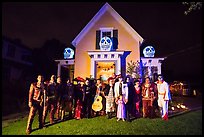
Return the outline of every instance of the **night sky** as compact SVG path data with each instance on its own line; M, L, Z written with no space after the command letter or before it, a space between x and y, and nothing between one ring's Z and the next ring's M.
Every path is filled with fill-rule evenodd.
M121 17L127 21L132 28L144 38L144 42L141 47L141 51L146 45L151 45L156 49L155 57L167 57L163 63L163 69L167 72L166 77L173 77L174 75L174 79L197 79L201 80L202 62L201 58L202 54L202 37L202 10L193 11L186 16L183 12L188 8L180 2L169 3L167 2L163 3L159 2L149 3L113 2L108 2L121 16ZM50 3L19 2L13 3L6 2L2 4L2 34L13 39L17 38L22 40L22 43L31 48L37 48L42 46L46 40L54 38L60 40L60 41L69 45L80 32L105 3L105 2L84 2ZM143 56L142 51L140 56Z

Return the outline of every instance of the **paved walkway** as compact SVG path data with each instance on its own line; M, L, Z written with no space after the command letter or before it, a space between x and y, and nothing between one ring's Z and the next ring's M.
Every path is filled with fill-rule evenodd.
M191 97L186 96L182 97L173 97L177 100L181 100L179 101L183 102L184 105L188 107L188 108L192 110L198 108L202 108L202 94L201 96Z
M198 96L191 97L187 96L180 97L176 96L178 97L173 97L173 100L177 102L180 102L188 108L188 109L181 110L180 112L169 114L169 117L172 117L184 114L185 113L196 110L202 110L202 95Z

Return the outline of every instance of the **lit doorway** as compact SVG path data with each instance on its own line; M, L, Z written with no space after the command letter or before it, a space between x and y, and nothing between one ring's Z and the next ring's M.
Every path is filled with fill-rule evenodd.
M74 76L74 65L62 65L61 70L61 80L62 78L63 82L65 82L69 79L72 83L73 82Z
M108 79L112 74L113 73L115 73L115 62L97 62L96 65L96 78L101 78L102 81L106 82Z

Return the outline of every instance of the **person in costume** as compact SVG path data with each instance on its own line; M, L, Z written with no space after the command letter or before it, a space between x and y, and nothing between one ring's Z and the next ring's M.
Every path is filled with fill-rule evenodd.
M126 121L129 122L131 121L130 118L134 113L133 112L133 105L134 107L133 99L134 95L133 97L134 93L134 85L132 81L131 80L130 76L128 75L127 77L126 75L125 82L128 86L128 100L126 104L125 105L126 109L126 113L127 117L126 115Z
M86 78L85 83L83 86L84 95L83 106L83 111L84 117L88 118L92 118L91 117L92 107L91 109L93 101L92 98L92 90L91 85L88 78L87 80Z
M145 81L142 85L142 102L143 112L143 116L144 118L148 117L152 118L154 115L154 107L153 105L157 97L157 91L156 84L152 82L151 81L149 77L147 77L146 76Z
M37 82L35 82L30 85L29 96L28 106L30 107L30 110L27 123L26 134L30 134L32 131L32 125L36 111L38 111L38 115L39 127L40 129L43 128L43 118L42 120L43 112L44 102L45 88L43 82L43 77L42 75L38 75L37 78Z
M102 98L102 110L95 112L96 117L97 116L100 115L102 115L100 116L105 115L105 110L106 102L105 95L103 90L105 87L105 86L101 81L101 79L97 79L96 82L95 86L96 84L96 92L94 98L94 102L98 96L101 96Z
M134 114L136 118L139 117L140 117L140 112L141 114L140 110L142 99L142 94L141 96L142 91L141 84L140 86L140 81L138 80L137 79L134 83L134 90L133 99L133 103L135 108L134 109L134 113L136 114Z
M121 75L119 76L118 77L118 82L116 82L114 88L114 92L115 102L117 102L119 98L120 95L124 96L123 97L124 102L127 108L128 105L126 105L128 102L128 84L125 82L123 82L123 79ZM127 117L128 118L127 121L130 121L129 117L129 113ZM116 104L116 108L119 108L117 106Z
M116 105L117 103L117 120L118 122L121 118L123 122L124 120L125 122L126 114L126 108L124 99L122 95L120 95L117 100Z
M64 88L64 84L63 84L60 76L57 77L56 90L56 96L57 94L56 99L56 112L55 112L57 120L60 120L61 116L61 108L62 96L63 92L65 89Z
M115 111L115 105L114 90L114 78L110 77L108 80L108 83L110 84L106 85L106 87L104 89L104 93L106 100L106 110L107 118L110 119L112 118L113 114Z
M76 87L75 88L75 93L76 91L75 97L76 95L76 100L75 109L74 109L75 111L74 118L78 120L82 118L83 114L83 109L82 111L83 107L83 104L85 96L84 87L84 81L86 81L82 79L78 79L78 83Z
M56 121L54 121L54 117L57 105L57 96L56 85L56 81L55 83L56 76L54 75L52 75L49 82L47 86L46 93L46 104L43 111L43 121L45 125L45 123L46 117L49 110L50 118L49 116L50 124L52 124Z
M156 82L158 91L158 105L160 109L161 116L163 120L168 120L168 108L169 100L171 100L171 96L168 83L165 81L164 80L162 75L160 75L162 74L158 75L158 81Z

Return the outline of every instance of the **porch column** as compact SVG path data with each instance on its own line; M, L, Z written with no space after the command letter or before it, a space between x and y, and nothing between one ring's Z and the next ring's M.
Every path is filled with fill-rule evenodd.
M119 57L116 62L116 75L121 74L121 61L120 57Z
M157 67L158 71L158 74L161 74L161 65L160 63Z
M152 64L151 66L152 60L148 60L148 74L151 80L152 80Z
M57 76L61 76L61 65L59 61L58 65Z
M97 77L95 75L95 68L96 70L95 65L95 61L92 57L91 60L91 74L92 78L93 78Z
M158 65L157 66L158 70L158 74L161 74L161 70L162 60L163 60L165 59L161 59L159 60L158 61Z

